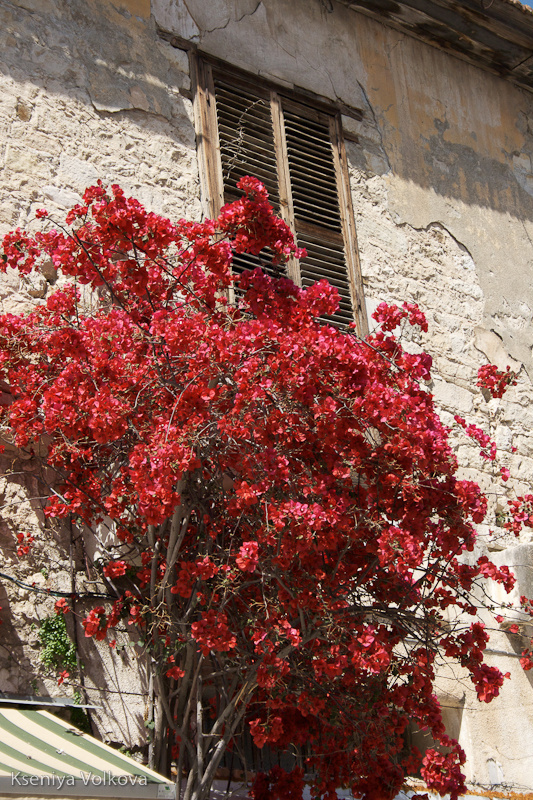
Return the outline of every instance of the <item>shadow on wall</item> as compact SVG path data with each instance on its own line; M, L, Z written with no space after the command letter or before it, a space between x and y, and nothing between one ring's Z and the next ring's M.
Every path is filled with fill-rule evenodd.
M25 216L49 201L64 209L80 202L83 190L99 178L107 182L119 181L124 189L158 212L184 215L186 207L198 202L198 177L195 156L195 137L191 110L187 54L159 41L152 21L122 11L127 5L150 8L148 0L124 3L109 3L98 0L17 0L0 4L0 31L2 96L0 100L0 127L6 132L0 141L4 167L2 181L6 198L0 213L0 223L5 229L25 224Z
M18 634L21 630L17 613L12 610L9 594L1 578L0 579L0 618L1 622L0 663L0 692L4 693L37 695L43 691L42 683L32 661L27 655L28 648L34 642L29 642Z
M26 695L47 695L50 685L46 678L55 679L54 670L45 667L41 660L42 644L39 634L39 624L53 613L53 601L47 593L56 589L67 590L68 573L65 569L65 559L68 555L63 535L46 524L42 513L39 484L35 475L35 465L30 457L19 458L14 448L7 446L7 451L1 460L0 501L0 604L1 608L0 691Z
M62 95L66 98L90 101L97 111L112 113L125 110L140 110L170 119L174 112L173 104L181 88L188 95L183 67L188 61L183 53L163 52L149 14L149 1L144 3L147 13L146 17L134 16L124 9L135 3L114 4L90 0L47 0L29 4L20 0L8 4L2 4L0 11L2 50L3 54L0 71L22 87L27 81L50 95ZM21 104L17 116L27 122L28 113Z
M85 637L81 621L94 605L103 603L98 595L107 591L86 552L85 539L89 534L71 528L67 523L44 519L41 506L48 493L46 483L37 478L39 467L33 458L20 458L14 448L9 447L1 462L0 504L0 692L33 696L72 697L96 705L97 709L89 712L93 733L106 741L123 743L131 751L146 749L147 743L148 689L144 651L124 632L114 651L106 643ZM69 595L74 591L81 596L67 600L73 610L64 617L55 613L54 606L60 592Z
M7 114L18 126L6 151L6 169L23 169L26 160L16 147L25 124L33 127L33 143L42 143L43 183L47 183L46 161L59 157L65 139L74 146L66 126L76 118L76 102L89 107L91 119L77 121L82 129L80 143L86 148L83 157L91 161L90 142L96 138L112 138L104 123L110 116L119 123L124 115L140 129L139 136L111 152L93 154L107 168L135 181L135 169L128 166L128 149L136 150L137 161L150 158L151 138L164 129L164 136L194 151L195 137L188 104L191 96L187 55L159 39L148 0L115 4L81 0L45 0L37 4L14 0L14 4L0 7L0 40L3 55L0 67L10 85L0 108L0 117ZM324 30L312 35L334 39L337 34L359 50L349 79L360 86L368 102L361 131L375 131L395 176L438 194L533 221L533 96L508 82L341 6L322 20ZM159 177L159 184L180 192L173 178L183 166L184 153L178 149L176 159L155 165L161 174L168 165L171 174ZM61 98L66 131L55 128L46 98ZM365 88L362 84L360 61L368 71ZM139 17L126 11L127 6L138 9ZM29 97L17 99L17 86ZM317 23L309 10L310 25ZM275 17L275 2L269 12Z
M435 134L422 140L420 148L405 142L405 150L395 166L398 177L416 184L446 198L454 198L466 204L494 210L503 214L508 214L521 220L525 219L533 221L533 169L529 153L524 151L511 153L505 163L466 145L445 140L447 125L439 119L435 118ZM533 154L533 136L529 136L525 148ZM525 101L529 106L533 103L523 91ZM510 91L520 91L508 85Z

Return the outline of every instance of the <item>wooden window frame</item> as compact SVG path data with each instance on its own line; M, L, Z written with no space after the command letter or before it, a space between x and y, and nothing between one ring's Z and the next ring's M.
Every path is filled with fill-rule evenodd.
M232 84L270 101L279 191L280 214L297 237L299 228L305 227L305 223L295 221L289 172L289 163L283 116L284 111L290 111L302 117L328 124L332 149L342 233L337 236L342 240L352 308L359 336L367 335L368 328L349 179L348 167L341 121L341 112L361 119L362 113L356 109L339 108L307 92L288 90L270 81L257 78L214 58L195 51L190 53L194 108L203 209L206 216L215 219L225 201L215 93L214 71L230 79ZM288 274L297 285L301 285L299 265L297 259L291 259L288 265Z

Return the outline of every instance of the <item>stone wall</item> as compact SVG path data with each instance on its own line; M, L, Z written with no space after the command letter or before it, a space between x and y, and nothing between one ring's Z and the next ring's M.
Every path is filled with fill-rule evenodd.
M533 94L334 2L313 0L115 0L2 0L0 7L0 151L2 155L4 198L0 211L0 234L17 225L31 224L36 207L61 212L78 201L85 186L100 178L106 183L117 182L153 210L174 217L200 218L201 202L187 51L158 37L158 28L176 36L175 45L189 44L253 73L363 110L361 122L344 116L345 129L357 140L346 143L360 256L369 313L380 301L417 301L428 315L430 332L411 346L423 346L433 355L436 368L433 389L447 423L458 412L494 435L500 450L500 463L511 469L510 491L528 491L533 480L533 408L531 404L533 291L531 280L533 253ZM468 754L468 777L475 782L533 788L533 696L530 678L519 666L520 637L497 630L491 640L492 660L513 677L490 707L479 706L462 675L442 670L442 700ZM89 698L106 706L93 720L103 735L131 746L143 740L147 689L133 649L126 648L116 657L87 650L82 634ZM44 554L55 562L42 573L42 558L24 566L16 559L14 536L23 528L38 530L41 519L30 465L20 463L14 452L6 462L3 521L0 533L5 569L41 586L50 586L53 565L54 585L69 586L71 571L69 533L46 530L40 540L58 544ZM51 604L36 606L31 594L4 581L3 621L10 653L0 666L0 689L28 693L35 679L42 691L56 688L42 677L33 622L50 611ZM480 530L480 550L496 552L501 563L519 564L521 592L533 594L528 534L522 535L520 550L495 524L506 500L491 494L491 518ZM488 400L474 387L477 368L488 361L520 371L519 382L502 400ZM42 301L55 277L51 274L29 284L9 275L0 284L3 311ZM496 475L464 439L457 438L457 450L464 473L492 492ZM127 687L118 712L114 692ZM105 683L107 692L92 691Z
M74 204L80 201L83 189L101 179L108 184L116 182L151 209L175 218L200 216L199 186L187 55L158 41L148 0L121 3L61 0L23 0L0 3L0 143L3 197L0 209L0 235L17 226L33 226L35 209L44 205L59 219ZM44 488L33 475L36 466L12 449L2 461L0 543L2 557L0 571L38 589L69 592L72 588L97 591L87 554L82 551L80 534L44 526L40 509ZM99 707L91 712L92 728L106 740L123 744L132 751L146 743L149 696L143 668L142 650L125 636L113 654L105 644L95 647L77 623L78 648L83 665L83 699ZM0 577L1 632L0 691L36 695L72 695L78 678L72 675L58 688L54 670L46 670L40 661L39 623L53 613L53 599ZM0 280L1 312L19 311L43 300L57 279L54 271L28 281L9 274ZM30 558L17 558L17 534L22 532L34 535ZM77 614L87 613L91 604L74 608Z

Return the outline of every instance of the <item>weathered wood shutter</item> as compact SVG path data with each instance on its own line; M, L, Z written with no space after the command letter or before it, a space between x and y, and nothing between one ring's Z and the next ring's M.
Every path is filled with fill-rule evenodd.
M366 322L346 165L339 114L315 108L311 102L300 102L276 89L202 62L200 77L204 85L203 125L207 127L207 138L211 138L210 150L216 149L219 167L217 177L212 174L213 153L208 154L211 163L206 180L210 194L225 203L237 198L236 182L244 175L256 176L266 185L273 206L295 232L299 246L306 248L308 256L299 263L293 260L288 266L288 274L303 288L324 277L339 290L342 305L330 321L342 326L356 319L361 333L365 332ZM253 268L259 263L270 273L268 253L263 252L260 257L244 256L236 258L235 269ZM216 137L209 130L209 126L216 126Z
M300 262L300 273L301 285L305 287L323 278L338 289L341 300L339 309L331 319L338 324L347 324L354 319L348 264L346 258L332 137L333 118L287 101L283 105L283 111L294 220L293 225L299 245L307 249L307 257Z
M265 186L268 192L270 201L276 212L280 213L280 198L276 152L271 110L271 99L269 90L262 92L254 87L253 92L245 86L236 86L222 77L214 76L214 84L222 176L224 202L231 202L239 197L240 193L236 188L236 184L240 178L250 175L259 179ZM269 252L263 251L259 257L246 254L234 256L234 270L239 271L261 265L269 274L276 274L279 270L272 270Z

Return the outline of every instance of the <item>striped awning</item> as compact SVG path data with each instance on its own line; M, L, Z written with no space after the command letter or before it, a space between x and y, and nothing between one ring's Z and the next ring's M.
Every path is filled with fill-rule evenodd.
M20 795L29 798L45 796L59 798L137 798L141 800L164 799L175 800L175 784L165 778L47 712L42 710L7 707L0 707L0 797Z

